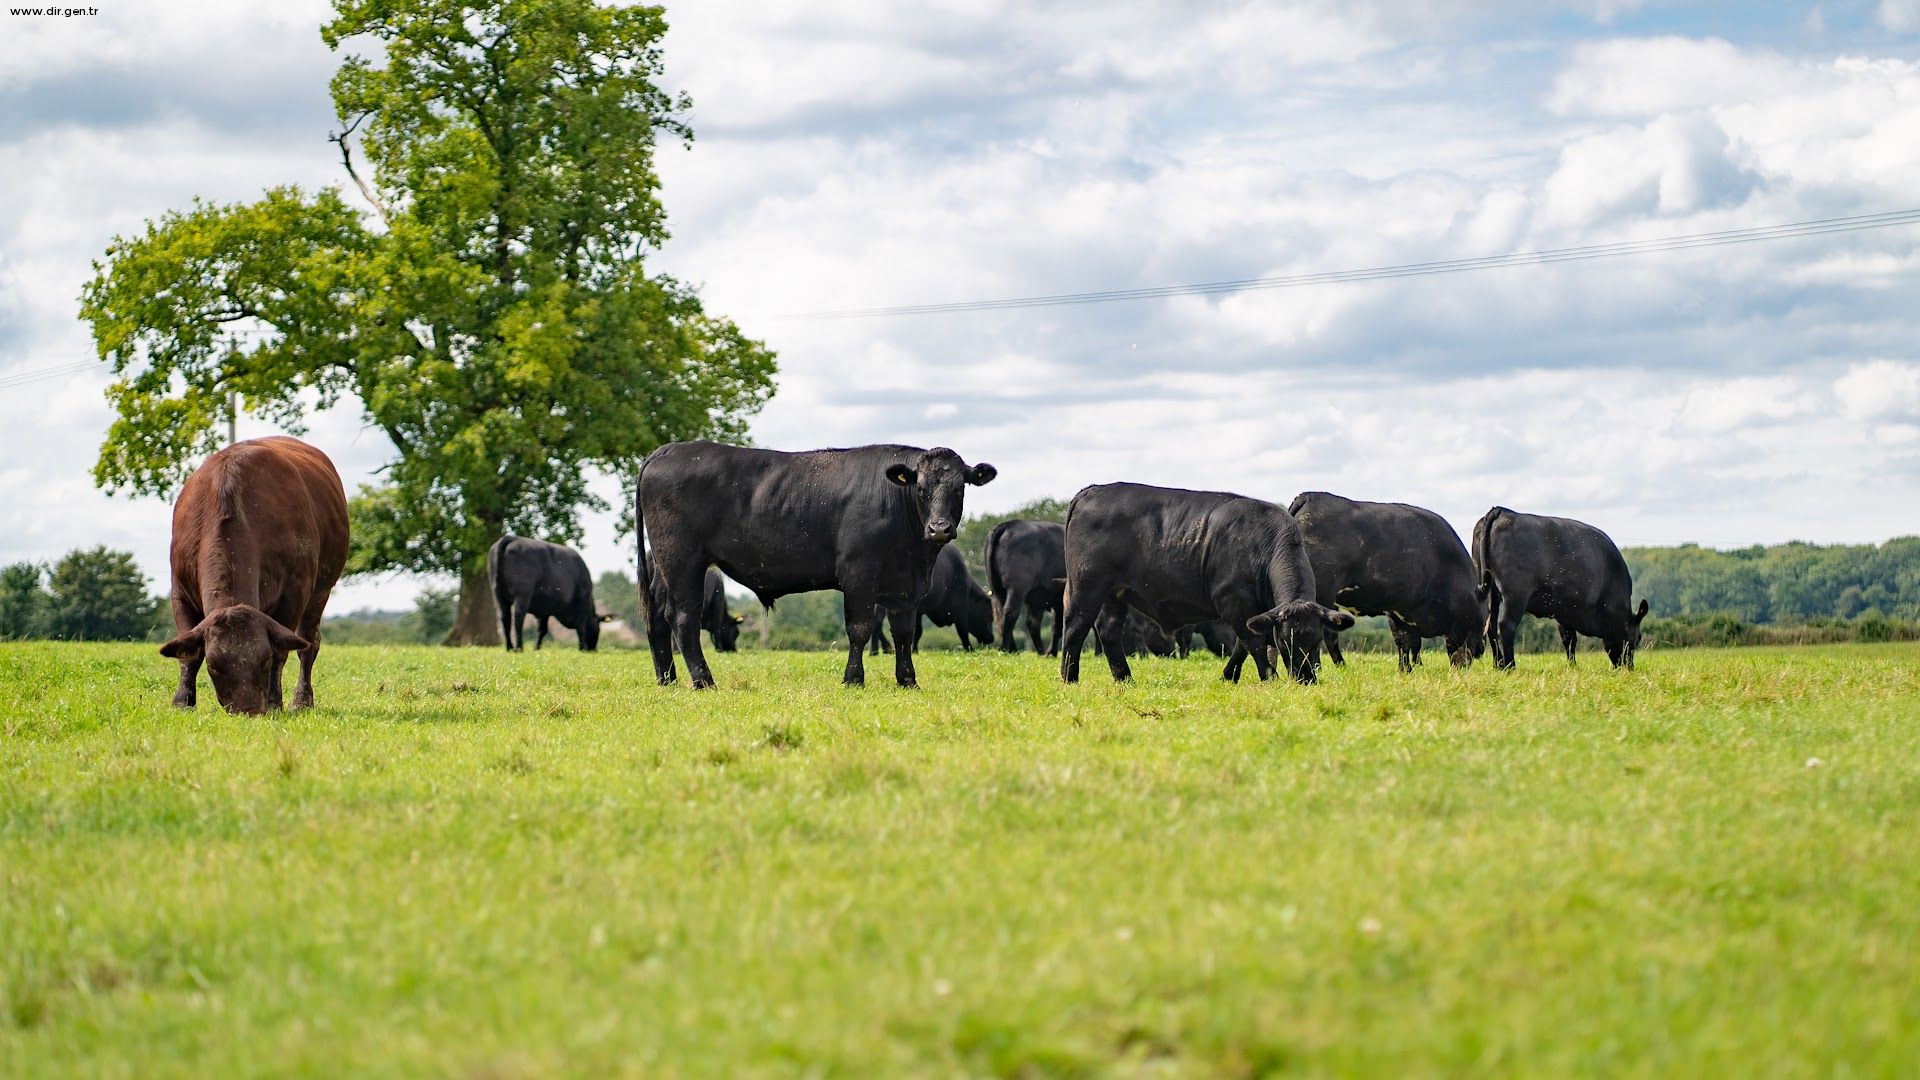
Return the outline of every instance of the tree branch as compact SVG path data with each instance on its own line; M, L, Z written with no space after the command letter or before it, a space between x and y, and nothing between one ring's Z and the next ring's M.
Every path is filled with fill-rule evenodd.
M343 131L330 134L328 139L339 146L343 164L349 176L365 199L374 209L386 227L391 230L391 215L388 209L375 195L356 170L351 156L349 140L354 131L369 114L362 113L349 122Z

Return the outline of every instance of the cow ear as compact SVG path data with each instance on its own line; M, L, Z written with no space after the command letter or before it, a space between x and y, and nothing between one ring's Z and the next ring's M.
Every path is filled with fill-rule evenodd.
M1272 612L1264 612L1250 618L1245 624L1247 629L1258 635L1263 636L1267 634L1276 620Z
M731 617L733 622L737 625L744 623L745 619L744 614L733 614Z
M297 652L309 649L311 645L308 641L275 620L268 618L268 633L269 641L276 650L291 652Z
M205 633L203 627L198 626L163 644L158 651L163 656L175 659L188 659L197 657L203 652Z
M1322 607L1320 610L1323 621L1330 627L1336 630L1345 630L1354 626L1356 622L1355 618L1347 612L1341 610Z
M1645 618L1649 610L1649 604L1647 600L1643 598L1640 603L1632 618L1636 624Z
M984 485L992 481L997 475L997 469L990 464L982 462L974 465L968 472L966 478L966 483L976 486Z
M887 479L898 485L907 486L914 484L917 478L916 471L903 463L897 463L887 467L885 474Z

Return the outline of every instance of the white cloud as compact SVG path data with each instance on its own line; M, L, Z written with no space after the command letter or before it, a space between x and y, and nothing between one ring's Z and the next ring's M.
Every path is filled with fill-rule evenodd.
M1897 33L1910 32L1920 28L1920 0L1881 0L1876 11L1878 21L1887 29Z
M960 0L929 4L670 2L672 85L692 91L697 143L660 155L674 238L656 261L780 350L781 391L753 428L761 444L792 448L888 440L949 445L1002 471L969 505L996 508L1121 477L1287 497L1308 487L1431 504L1464 529L1492 502L1594 518L1625 542L1877 539L1913 527L1896 509L1920 495L1912 362L1898 359L1920 330L1909 287L1920 255L1912 229L1625 260L1165 301L891 320L776 322L782 312L1112 288L1353 268L1804 219L1908 205L1920 157L1920 66L1901 58L1791 54L1730 39L1634 38L1578 44L1529 5L1131 3L1082 7ZM318 13L210 16L157 2L0 47L0 96L90 80L124 87L0 131L0 373L86 354L73 300L108 238L193 197L248 199L270 183L337 183L325 83L335 61L317 41ZM49 558L83 542L132 547L149 573L164 576L165 505L101 497L86 476L108 417L96 374L0 397L0 559ZM357 484L388 452L347 408L317 420L312 433ZM629 564L608 515L590 521L585 552L596 571ZM415 581L355 584L336 605L403 604ZM1635 4L1568 3L1599 21L1632 24ZM1783 522L1766 508L1818 497L1820 520ZM158 59L127 43L172 42Z
M1920 363L1878 359L1850 365L1845 373L1834 382L1833 390L1849 417L1865 420L1920 420Z

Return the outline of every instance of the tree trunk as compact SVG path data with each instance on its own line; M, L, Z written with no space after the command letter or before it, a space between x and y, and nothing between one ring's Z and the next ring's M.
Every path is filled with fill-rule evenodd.
M447 646L496 646L500 644L499 618L487 574L485 554L475 559L469 559L461 575L459 599L454 623L444 642Z

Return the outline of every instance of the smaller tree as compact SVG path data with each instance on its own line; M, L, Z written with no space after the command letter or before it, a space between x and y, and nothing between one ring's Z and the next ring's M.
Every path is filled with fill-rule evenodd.
M594 586L595 599L601 610L625 621L639 632L645 632L638 614L638 589L635 580L620 569L603 572Z
M50 599L44 587L45 571L41 564L22 562L0 568L0 640L23 640L45 636L45 621Z
M403 618L409 637L422 644L437 644L444 641L455 622L459 591L457 587L429 588L423 590L415 599L415 609Z
M50 600L46 622L48 635L59 640L144 640L154 622L156 598L149 595L147 581L130 552L109 550L104 545L71 552L56 564L50 576Z

